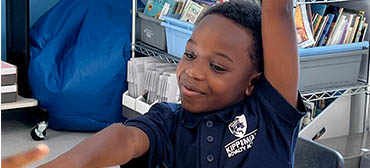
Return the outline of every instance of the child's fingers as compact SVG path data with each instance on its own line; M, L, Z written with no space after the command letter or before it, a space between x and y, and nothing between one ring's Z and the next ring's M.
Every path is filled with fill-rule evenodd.
M33 162L40 160L46 156L49 152L49 149L47 145L43 144L39 144L34 148L22 153L11 156L2 160L1 164L2 168L21 168L26 166L32 163Z

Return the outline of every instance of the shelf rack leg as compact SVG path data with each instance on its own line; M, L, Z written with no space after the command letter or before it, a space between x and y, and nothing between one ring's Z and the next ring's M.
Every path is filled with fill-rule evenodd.
M369 127L370 123L368 122L370 122L369 117L369 100L370 96L369 93L366 93L370 90L368 88L366 89L365 98L365 102L364 117L363 128L363 132L365 132L369 131Z
M369 54L367 54L367 82L366 80L367 86L365 90L365 104L364 115L364 119L363 132L365 132L370 131L369 125L370 127L369 105L370 96L369 92L370 80L370 70L369 65L370 67L370 61Z
M132 34L131 47L131 54L132 58L135 58L135 51L136 35L136 16L137 4L137 0L132 0L132 32L131 36Z

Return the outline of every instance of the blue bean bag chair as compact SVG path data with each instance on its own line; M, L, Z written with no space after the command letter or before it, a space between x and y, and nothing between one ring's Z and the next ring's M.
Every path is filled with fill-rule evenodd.
M49 127L58 130L93 131L98 131L114 123L123 121L121 106L121 95L127 88L126 78L127 62L130 58L131 16L131 0L61 0L32 26L30 32L30 63L28 72L30 85L33 97L37 99L41 107L49 110Z

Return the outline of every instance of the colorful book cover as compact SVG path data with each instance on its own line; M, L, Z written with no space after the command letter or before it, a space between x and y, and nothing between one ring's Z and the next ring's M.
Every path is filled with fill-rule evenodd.
M334 33L338 25L340 18L341 14L342 15L344 8L334 7L335 6L330 6L333 10L333 12L335 15L332 25L331 30L330 28L328 38L327 45L331 45L333 40L332 41L334 34Z
M359 26L357 30L356 39L355 37L355 42L359 42L360 40L361 35L362 31L361 33L364 23L365 25L366 17L363 17L360 22Z
M329 31L330 28L334 19L334 14L328 14L328 21L325 27L321 37L319 41L318 47L319 46L323 46L326 39L327 39Z
M176 2L175 2L171 0L148 0L148 1L144 10L144 14L157 18L159 18L160 14L165 3L171 4L170 5L170 7L168 13L173 13L174 7L175 9Z
M323 20L323 15L318 14L317 19L314 23L314 28L313 33L315 37L316 35L318 30Z
M181 21L185 21L194 24L204 8L205 7L203 7L195 2L191 1L188 1L188 4L186 5L182 15L180 19Z
M352 43L354 40L357 30L358 27L361 19L362 17L359 15L357 15L355 19L355 21L352 28L353 28L350 36L348 40L348 43Z
M353 17L354 19L354 14L350 14L348 15L347 16L348 20L347 20L344 32L343 31L342 37L340 43L341 44L345 44L345 41L348 36L348 34L351 30L350 31L351 23L352 25L354 20Z
M338 25L334 33L334 34L331 45L336 45L340 44L340 43L342 39L343 33L345 32L346 26L348 22L349 19L345 15L341 15L340 19L338 23Z
M323 33L325 26L326 28L327 22L329 17L328 16L324 16L322 20L323 20L317 33L315 37L315 45L313 46L318 46L320 38L322 37L322 33Z
M298 47L303 48L313 45L315 43L314 38L312 33L310 21L308 19L307 14L306 5L298 5L295 10L295 21L297 37Z

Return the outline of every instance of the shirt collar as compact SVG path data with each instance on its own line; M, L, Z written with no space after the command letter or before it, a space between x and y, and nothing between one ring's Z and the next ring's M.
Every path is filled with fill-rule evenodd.
M180 117L180 121L184 127L189 128L194 128L198 125L200 121L206 117L211 116L215 116L225 123L230 123L234 118L237 112L243 109L243 105L246 103L244 99L242 101L219 110L203 113L193 113L186 110L182 107L181 106Z

